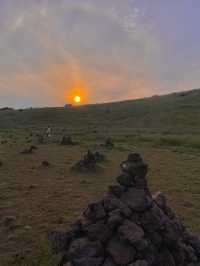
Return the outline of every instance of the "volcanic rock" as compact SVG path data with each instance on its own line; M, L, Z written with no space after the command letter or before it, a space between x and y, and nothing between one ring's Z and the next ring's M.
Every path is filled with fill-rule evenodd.
M112 139L111 138L107 138L105 142L105 147L111 149L114 147L114 143Z
M99 168L99 167L98 163L103 161L105 160L105 156L102 154L98 152L96 152L94 153L89 150L88 150L87 154L84 155L83 159L77 162L72 168L72 170L75 170L81 172L95 170Z
M59 266L159 266L200 266L200 241L198 237L188 233L181 220L171 209L168 205L166 197L160 192L152 196L149 189L146 177L148 166L139 154L131 153L126 160L121 165L121 173L117 180L119 184L110 186L106 195L98 202L89 204L88 208L84 212L83 218L74 223L70 232L55 234L50 238L53 243L53 248L54 252L59 253L61 258L59 262ZM94 154L89 153L86 162L90 158L91 161L95 160Z
M71 136L63 136L62 140L61 141L61 145L75 145L76 143L72 140Z
M32 154L35 149L35 146L30 146L29 148L25 149L22 151L21 150L21 154Z
M41 165L44 167L49 167L50 165L51 164L47 161L42 161Z

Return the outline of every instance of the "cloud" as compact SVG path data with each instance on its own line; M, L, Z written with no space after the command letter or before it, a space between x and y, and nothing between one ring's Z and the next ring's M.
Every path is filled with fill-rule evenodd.
M87 93L87 102L96 102L118 100L139 97L154 94L156 85L160 89L158 74L164 57L161 43L154 35L149 26L140 22L140 10L134 5L134 1L108 0L96 1L67 0L53 1L19 1L9 0L4 6L3 18L0 28L1 37L0 42L0 105L10 104L17 106L26 106L30 104L35 106L50 105L61 105L67 100L66 95L70 94L71 90L82 84L83 88Z

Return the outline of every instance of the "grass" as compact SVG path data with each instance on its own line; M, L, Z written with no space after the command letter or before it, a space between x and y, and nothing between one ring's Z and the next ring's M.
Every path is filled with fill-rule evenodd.
M72 222L80 216L89 202L99 200L107 189L107 186L115 182L115 178L119 173L119 163L125 159L130 151L140 152L148 162L150 169L148 177L152 191L162 190L167 196L170 204L177 213L182 216L186 225L191 231L200 234L199 216L200 204L200 124L196 122L200 120L200 90L190 92L119 103L88 106L69 109L55 108L29 109L21 111L15 110L8 110L0 111L0 140L7 140L8 143L1 145L0 156L3 165L0 169L1 209L2 216L13 215L17 217L19 225L14 231L9 231L5 228L0 226L0 260L3 266L11 265L24 266L47 266L55 265L54 258L51 253L49 243L45 240L47 232L55 230L68 230ZM72 165L81 158L87 149L98 150L105 154L108 160L103 164L102 170L94 174L90 173L83 175L70 171ZM53 139L45 141L44 145L38 145L36 134L44 132L49 123L53 130ZM72 147L64 147L59 144L64 131L80 144ZM18 153L32 144L36 145L40 148L28 157ZM114 140L115 148L109 151L101 146L109 135ZM51 167L44 169L40 167L42 160L47 160L51 163ZM28 232L24 228L28 225L32 228ZM19 259L16 263L15 256L16 252ZM35 189L30 189L30 185L34 185ZM31 139L31 143L26 142ZM19 213L19 209L24 211Z
M19 266L53 266L57 265L56 263L56 259L55 255L52 254L50 243L46 240L45 239L40 242L38 250L40 250L39 251L35 259L33 259L20 263L19 262Z

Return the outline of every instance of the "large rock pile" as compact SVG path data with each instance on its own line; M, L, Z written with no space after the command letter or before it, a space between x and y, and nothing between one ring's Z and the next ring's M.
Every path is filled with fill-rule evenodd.
M177 266L189 266L200 265L200 240L187 232L180 219L178 218L167 204L166 199L160 192L153 197L149 190L146 178L148 167L139 154L130 154L127 160L121 164L121 175L117 178L118 184L110 187L108 192L101 201L90 204L84 212L84 217L73 225L71 231L67 233L53 233L49 236L53 243L54 251L62 255L59 265L70 266Z

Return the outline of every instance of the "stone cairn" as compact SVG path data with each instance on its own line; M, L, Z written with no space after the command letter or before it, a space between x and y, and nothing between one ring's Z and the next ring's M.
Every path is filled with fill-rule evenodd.
M62 138L61 143L61 145L75 145L76 143L72 140L71 136L67 136L65 134Z
M150 193L146 178L148 167L139 154L132 153L128 157L128 159L121 164L121 174L117 179L118 184L109 187L108 192L101 201L90 204L84 212L83 219L78 221L72 225L72 231L65 233L52 233L48 236L51 241L54 252L58 254L61 259L58 265L63 266L177 266L194 266L200 265L200 240L195 236L188 233L180 220L167 204L166 199L163 194L157 193L154 197Z
M114 148L114 143L112 139L111 138L107 138L105 142L105 147L110 149Z
M93 152L89 150L88 151L83 157L83 159L79 160L72 168L72 170L80 171L81 172L93 170L98 169L99 167L98 163L105 161L105 156L102 154L98 152Z

